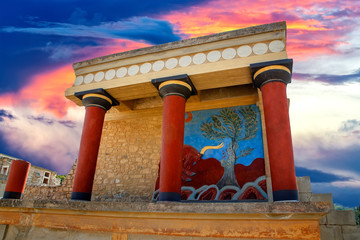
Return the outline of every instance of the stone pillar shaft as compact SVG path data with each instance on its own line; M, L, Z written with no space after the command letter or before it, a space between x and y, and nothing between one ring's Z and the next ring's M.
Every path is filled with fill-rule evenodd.
M105 113L106 112L104 109L97 107L93 106L86 108L85 118L83 128L80 145L78 160L76 171L74 179L72 198L74 200L90 200L92 191L94 177L96 168L97 160L101 137Z
M294 161L290 124L288 108L288 101L286 93L286 86L291 80L292 60L288 59L284 60L254 64L250 65L253 77L254 85L261 89L264 111L266 131L270 166L273 193L274 201L287 201L298 200L297 188Z
M104 119L106 111L110 109L112 105L118 104L116 100L111 97L108 93L101 89L96 89L91 92L79 93L78 95L86 109L85 117L81 139L78 160L74 180L71 198L73 200L79 200L90 201L91 199L92 190L96 167Z
M181 184L182 162L183 145L185 116L185 100L183 97L175 95L171 95L164 98L163 109L162 139L162 146L160 168L160 193L159 200L175 200L177 201L181 199Z
M288 102L286 94L286 84L279 82L272 82L265 84L262 88L262 93L264 108L265 121L269 154L272 183L272 188L275 201L280 200L297 200L297 189L295 171L293 150L289 117L288 110ZM292 197L287 195L294 195ZM289 199L282 199L284 198L291 198Z
M184 135L185 113L185 104L187 99L192 95L197 94L195 89L187 75L180 75L166 78L154 79L151 81L158 90L160 95L163 99L163 111L162 134L162 144L160 166L159 201L181 201L181 189L182 159Z
M4 194L3 197L5 199L22 199L23 194L25 187L27 179L31 164L29 162L22 160L13 160L11 164L10 170L8 176Z

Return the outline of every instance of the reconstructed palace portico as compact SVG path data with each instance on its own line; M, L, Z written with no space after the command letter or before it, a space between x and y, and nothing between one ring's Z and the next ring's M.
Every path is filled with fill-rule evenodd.
M48 234L54 237L64 234L93 239L320 239L320 219L332 209L331 201L323 202L324 198L312 194L309 181L296 179L286 88L291 81L293 61L288 58L286 50L286 22L280 22L149 47L92 59L74 64L76 78L73 86L66 90L65 97L86 109L78 159L74 175L70 174L62 189L69 192L62 201L30 200L0 200L0 223L9 225L8 235L18 231L26 232L28 238Z
M66 91L66 97L87 108L72 196L72 200L90 200L105 112L112 107L115 109L107 114L107 119L112 120L136 117L152 114L163 114L159 201L181 201L181 178L185 111L192 111L255 104L261 105L264 123L262 132L266 133L269 156L265 161L269 163L272 186L267 186L272 190L274 201L291 200L298 200L288 110L288 103L286 93L286 85L291 82L292 60L287 58L286 47L286 32L282 23L262 26L176 42L95 59L75 64L76 80L74 86ZM149 106L141 107L144 102L152 102ZM162 97L163 104L159 103Z

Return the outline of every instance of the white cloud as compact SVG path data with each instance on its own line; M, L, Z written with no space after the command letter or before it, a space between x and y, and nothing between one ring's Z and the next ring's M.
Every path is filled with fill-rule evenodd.
M360 111L355 110L360 106L360 83L348 83L341 85L332 85L315 82L295 81L288 85L288 96L290 99L290 114L293 137L300 134L323 134L330 131L337 131L341 124L343 122L350 119L360 119Z
M337 187L345 187L356 188L360 188L360 180L352 180L350 181L340 181L332 182L331 184Z
M77 156L80 140L82 125L83 111L73 108L69 108L68 115L61 120L57 119L53 115L45 113L39 116L32 110L28 108L5 108L16 116L16 120L0 122L0 132L2 136L12 149L14 151L21 153L24 159L35 165L40 165L57 171L61 174L66 174L71 167ZM72 124L63 124L67 121Z

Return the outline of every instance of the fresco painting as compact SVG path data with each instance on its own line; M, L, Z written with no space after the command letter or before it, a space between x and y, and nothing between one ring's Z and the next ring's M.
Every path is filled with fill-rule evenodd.
M260 114L259 108L255 105L244 106L189 112L186 113L184 137L182 183L181 194L182 200L230 200L234 201L241 200L266 200L267 198L263 143ZM158 197L159 177L158 176L154 196L155 201Z

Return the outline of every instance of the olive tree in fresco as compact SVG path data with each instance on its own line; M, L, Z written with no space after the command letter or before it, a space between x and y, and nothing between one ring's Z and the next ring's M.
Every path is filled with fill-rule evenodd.
M255 149L249 147L242 149L236 153L239 147L239 142L242 141L251 139L255 137L258 129L257 118L257 113L253 106L244 106L237 111L230 108L224 108L217 114L213 115L209 121L202 123L201 128L202 135L208 139L213 140L219 140L227 138L230 138L230 144L223 155L225 156L221 160L221 164L224 168L224 174L217 184L218 188L220 189L225 186L230 185L239 187L235 175L235 163L238 158L249 155Z

